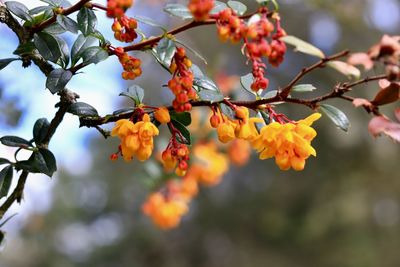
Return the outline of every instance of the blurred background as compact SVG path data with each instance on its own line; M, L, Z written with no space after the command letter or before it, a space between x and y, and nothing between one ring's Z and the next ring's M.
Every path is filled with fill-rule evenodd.
M179 228L166 232L158 229L141 213L140 208L148 191L146 184L146 168L150 180L151 168L136 163L110 162L108 157L117 147L119 141L111 139L105 141L95 129L78 128L78 119L69 114L49 146L58 160L59 170L53 179L39 175L29 176L24 203L13 207L5 217L18 213L3 229L7 233L0 257L0 267L145 266L176 267L237 267L241 266L264 267L337 267L400 267L400 166L400 146L387 138L373 139L366 130L370 117L361 109L354 109L351 104L333 100L328 102L342 109L348 116L352 124L348 133L341 132L325 116L315 124L319 135L312 144L318 152L318 157L309 159L304 172L279 171L272 160L260 161L255 154L246 167L232 167L219 186L202 189L191 205ZM312 0L281 0L281 14L285 31L312 43L328 54L348 48L352 51L365 51L385 34L400 34L400 0L374 0L334 1ZM53 118L57 98L44 89L45 79L35 66L23 70L16 61L0 72L0 134L20 135L29 139L35 119L42 117ZM128 105L117 95L128 86L120 77L121 67L114 57L98 65L86 68L84 72L72 80L69 87L81 96L81 101L90 103L103 115ZM246 75L250 70L240 52L240 46L219 43L214 26L207 26L183 33L178 37L199 51L208 61L207 67L200 61L194 61L214 79L223 75ZM168 79L168 75L146 54L139 54L144 63L144 75L133 82L146 89L146 104L167 104L171 98L167 89L161 87ZM315 62L315 58L288 51L285 63L278 69L270 70L271 88L284 85L304 66ZM165 3L178 1L138 0L130 13L148 16L171 28L183 22L160 12ZM335 83L347 79L333 70L317 70L303 81L317 86L317 95L331 90ZM9 57L15 49L17 40L13 33L1 24L0 58ZM311 113L301 106L281 105L278 109L296 120ZM111 41L110 20L98 11L99 28ZM372 83L355 89L358 96L371 97L378 86ZM141 29L149 35L160 34L158 30L142 24ZM1 145L0 157L12 156L12 151ZM32 8L39 5L40 1L22 1ZM394 106L382 108L391 117ZM255 1L243 1L252 9ZM74 37L67 34L65 38L72 44Z

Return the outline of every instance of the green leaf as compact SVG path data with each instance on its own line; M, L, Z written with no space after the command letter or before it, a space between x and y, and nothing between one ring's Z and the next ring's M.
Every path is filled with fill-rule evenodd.
M350 124L350 123L347 117L342 111L335 107L327 104L321 104L320 106L320 110L330 118L334 123L334 124L342 130L346 132L348 131Z
M39 118L35 123L33 129L33 138L36 145L41 144L43 140L46 136L50 125L49 121L45 118Z
M77 62L78 62L81 57L81 53L86 49L92 45L96 40L95 38L90 36L86 37L84 35L80 34L74 43L71 50L71 63L73 67Z
M158 57L160 62L166 67L169 69L172 60L174 56L176 51L176 47L175 42L168 38L164 38L160 40L155 49L155 51Z
M98 113L96 109L90 105L86 103L82 102L77 102L75 103L74 103L69 107L68 112L78 116L81 117L86 117L90 116L97 117L98 115Z
M227 8L228 8L227 4L220 1L215 1L214 7L213 8L210 12L210 14L214 15L219 13L221 11Z
M68 17L63 15L57 15L57 21L58 23L64 30L69 31L76 34L77 32L78 34L78 25L75 21Z
M16 60L20 60L17 58L7 58L5 59L0 59L0 70L2 70L4 68L10 63Z
M204 74L198 66L194 64L192 64L191 69L192 72L195 78L204 78L205 76Z
M21 169L32 173L43 173L50 177L52 177L53 173L57 170L57 167L56 160L53 154L50 150L42 148L40 148L39 151L32 153L28 160L20 161L16 163L16 167L17 169Z
M35 44L32 42L28 42L24 44L20 44L17 48L13 53L13 54L21 56L30 55L36 50Z
M91 47L89 47L84 50L81 55L84 64L88 65L93 63L96 64L107 59L109 55L107 51L101 47L95 46Z
M140 22L147 25L160 28L164 31L167 31L167 29L162 25L151 18L144 16L134 16L135 19Z
M39 6L37 7L36 7L32 9L29 10L29 14L32 15L41 14L39 13L45 12L49 10L51 10L53 9L49 6Z
M210 101L211 103L216 102L222 101L224 98L224 96L218 91L204 90L202 90L198 92L198 94L201 100Z
M118 115L126 113L130 113L130 112L134 111L134 108L121 108L123 109L119 109L115 111L114 111L112 115Z
M164 11L170 15L178 17L182 19L192 19L193 17L187 6L180 4L176 4L170 3L165 6Z
M0 165L7 164L11 163L10 162L8 159L4 158L0 158Z
M50 150L41 148L40 147L39 152L42 156L45 162L47 168L47 172L42 172L44 173L50 177L52 177L53 174L56 170L57 172L57 165L56 160L54 155Z
M236 119L235 114L235 112L227 105L223 103L219 103L220 109L222 113L230 118L235 120Z
M66 32L66 31L61 25L56 22L52 24L44 29L44 32L49 33L47 34L57 35L61 34Z
M85 7L82 7L77 16L77 19L79 28L84 35L87 36L95 32L96 27L97 23L97 18L95 14L92 10Z
M126 92L122 92L118 95L123 96L125 96L130 98L134 101L136 106L142 103L142 102L144 98L144 89L137 85L133 85L129 87Z
M247 91L254 95L256 95L256 91L255 93L251 88L251 84L253 83L254 79L253 75L250 73L246 75L240 77L240 82L243 88Z
M183 42L183 41L175 39L175 42L180 44L187 48L190 51L197 57L201 60L207 65L208 64L205 58L198 52L188 45Z
M336 70L350 78L353 77L356 79L359 79L361 75L361 73L359 69L345 62L339 61L330 61L326 63L326 65Z
M28 21L32 20L32 18L27 7L21 3L16 1L9 1L5 2L5 6L6 5L8 10L15 15L20 18L24 20Z
M203 78L194 78L193 83L194 86L197 87L198 91L204 90L208 90L213 91L220 92L220 91L216 84L209 78L205 76L201 77Z
M40 32L35 34L34 35L34 43L39 52L45 59L55 63L57 63L59 59L63 56L60 44L58 38L50 34L44 32Z
M73 75L71 71L66 70L59 68L60 69L55 69L51 72L47 78L46 83L46 88L49 89L52 94L54 94L65 88L66 84L70 81Z
M171 111L170 114L172 120L175 120L179 122L185 126L186 126L190 125L192 121L191 117L191 113L189 112L181 112Z
M31 145L29 141L20 137L16 136L4 136L0 138L0 142L4 145L12 147L20 147L24 148L32 146Z
M191 143L191 135L189 131L183 124L178 121L174 120L171 120L171 122L176 129L177 130L181 133L175 133L175 136L178 141L179 142L183 144L190 145ZM169 124L168 126L170 130L172 134L173 132L171 128Z
M290 90L293 92L310 92L316 90L316 86L315 88L312 84L298 84L300 85L296 85Z
M279 39L290 45L294 46L297 51L307 54L315 56L321 58L325 58L325 56L323 52L318 48L314 46L309 43L302 40L294 36L288 35L281 38Z
M264 94L261 96L264 98L271 98L276 96L278 92L277 90L266 90ZM284 102L280 102L278 103L283 103ZM277 104L277 103L273 103L276 104Z
M234 10L239 16L243 15L247 10L247 6L242 3L238 1L228 1L227 4L230 8Z
M0 198L6 197L8 195L10 187L12 182L13 174L13 166L9 165L2 169L2 170L0 173L0 181L1 185L0 194Z

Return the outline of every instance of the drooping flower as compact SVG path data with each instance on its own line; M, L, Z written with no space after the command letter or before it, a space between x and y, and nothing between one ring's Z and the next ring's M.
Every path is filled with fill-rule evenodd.
M295 123L286 123L282 124L277 122L273 122L267 125L262 128L258 137L252 141L252 145L259 153L259 159L266 159L275 157L275 161L281 170L287 170L291 168L298 171L303 170L305 165L305 160L311 155L316 156L316 150L311 146L311 142L317 134L315 130L311 126L313 122L320 118L321 114L319 113L314 113L308 117Z

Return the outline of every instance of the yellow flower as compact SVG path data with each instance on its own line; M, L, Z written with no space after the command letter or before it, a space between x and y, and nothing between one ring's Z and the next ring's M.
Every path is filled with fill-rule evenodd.
M317 134L315 130L311 126L313 122L320 118L321 114L315 113L305 119L301 120L296 123L288 123L282 124L275 122L269 124L263 127L260 132L260 135L251 142L252 146L260 153L260 159L266 159L274 157L277 165L283 170L287 170L291 168L298 171L304 169L306 159L311 155L316 156L316 151L311 145L311 141Z
M217 130L218 138L222 143L226 143L234 139L235 137L235 124L231 121L227 119L224 120L226 121L224 121L218 125Z
M111 133L112 136L118 136L121 141L121 152L124 160L129 161L136 157L141 161L147 160L151 156L154 145L153 142L153 137L159 134L158 128L151 122L148 114L144 114L143 120L136 123L135 124L129 120L125 119L120 120L116 122L116 124Z
M160 107L162 108L158 108L154 113L154 115L157 121L158 121L165 124L170 122L171 118L170 117L169 110L165 107Z

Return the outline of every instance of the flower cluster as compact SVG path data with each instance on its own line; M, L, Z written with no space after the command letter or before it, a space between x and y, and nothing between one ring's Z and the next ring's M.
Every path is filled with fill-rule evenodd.
M136 78L142 74L141 64L141 60L137 58L135 58L127 54L122 47L119 47L114 50L114 52L118 58L124 70L122 73L122 78L126 80L132 80Z
M130 120L126 119L122 119L117 121L115 127L112 129L111 136L119 136L121 143L119 149L125 161L131 161L135 156L138 160L143 161L147 160L151 156L154 146L153 137L159 134L159 130L150 120L149 114L144 113L142 119L135 123Z
M165 170L170 171L175 169L176 175L181 176L185 175L188 168L189 155L189 151L188 147L184 144L178 143L174 136L170 140L170 141L167 147L162 154L162 162L164 166Z
M298 171L303 170L305 165L305 160L311 155L316 156L316 150L311 146L311 142L317 133L311 126L313 122L320 118L321 114L315 113L308 117L295 123L285 123L273 122L263 127L260 132L259 136L252 141L252 145L260 154L260 159L266 159L274 157L277 165L283 170L287 170L291 168Z
M227 143L237 138L250 141L257 137L258 133L256 128L255 123L262 122L262 118L250 118L248 109L245 107L236 107L236 119L232 119L222 114L221 115L221 120L222 122L217 125L215 124L211 124L212 127L217 128L218 139L223 143ZM216 114L212 115L215 116Z
M154 116L157 121L163 124L169 123L171 119L168 108L164 107L159 107L161 108L157 108L154 113Z
M246 56L252 63L252 73L254 80L251 85L251 89L256 92L261 89L266 89L269 84L269 80L265 76L266 65L262 60L263 57L268 58L269 63L273 66L278 66L283 60L284 55L286 51L286 46L279 38L286 35L285 31L280 27L280 19L278 15L273 15L276 22L276 33L272 34L275 28L274 24L270 22L267 16L268 11L265 7L260 9L257 19L250 20L249 24L246 24L245 21L236 15L233 10L228 8L219 12L216 16L218 35L222 41L230 40L231 42L236 43L243 39ZM268 37L272 39L270 43Z
M137 22L134 18L130 18L124 15L124 16L119 17L114 19L114 23L112 25L112 31L113 29L115 39L120 41L123 42L130 42L134 41L137 37L138 36L136 32L137 26Z
M162 229L168 229L176 227L180 223L181 217L187 213L188 209L187 202L175 195L171 197L167 196L160 192L155 192L150 195L142 207L143 212L152 219L154 223Z
M236 43L241 40L246 29L246 26L243 20L242 20L235 14L233 10L228 8L223 10L218 13L217 18L217 24L216 22L218 34L221 40L224 41L230 40L231 42Z
M107 10L106 12L108 17L113 18L118 18L124 16L126 10L133 5L133 0L107 0Z
M192 63L188 57L186 56L186 52L184 48L178 47L171 63L170 69L173 74L173 78L168 82L168 86L171 90L175 96L175 98L172 103L175 110L179 112L187 111L191 110L192 107L189 101L197 98L196 91L192 88L193 84L194 75L190 69Z
M190 0L189 5L188 3L188 8L196 21L203 21L208 18L209 14L209 12L213 9L214 5L214 0Z

